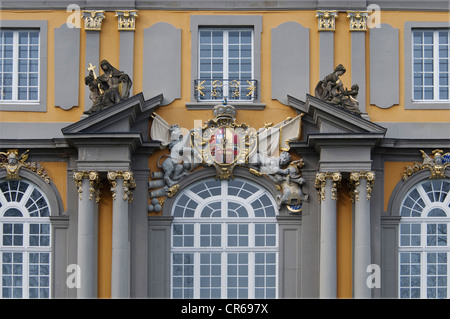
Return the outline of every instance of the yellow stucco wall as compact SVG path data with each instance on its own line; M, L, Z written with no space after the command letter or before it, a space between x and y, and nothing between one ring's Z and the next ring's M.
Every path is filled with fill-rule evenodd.
M296 114L291 108L271 99L271 29L285 22L294 21L310 29L310 92L303 92L313 94L315 85L319 80L319 34L314 11L256 11L218 12L196 11L139 11L135 33L133 94L142 92L143 66L143 34L145 29L159 22L166 22L181 30L182 51L181 60L181 98L156 111L171 124L177 124L188 129L193 127L194 121L199 119L205 121L213 116L210 110L186 111L186 103L190 101L192 85L191 80L191 47L190 14L221 15L263 15L263 28L261 38L261 102L266 104L264 111L254 111L240 110L237 114L237 123L244 122L257 129L268 122L277 123ZM82 26L80 48L80 63L79 106L67 111L54 107L54 29L65 23L69 13L63 10L40 11L2 11L1 19L10 20L38 20L43 19L48 21L47 112L0 112L0 121L5 122L75 122L79 120L84 108L84 78L87 73L85 69L85 33ZM382 11L380 21L399 29L399 44L400 104L387 109L382 109L369 104L370 99L369 48L369 32L366 32L366 98L367 111L372 121L377 122L450 122L450 112L440 110L404 110L404 34L403 29L405 21L448 21L448 12L395 12ZM352 220L351 205L347 199L340 202L338 206L338 296L342 298L351 297ZM102 200L99 207L99 251L98 296L107 299L110 295L112 216L112 203L109 190L105 187L102 191ZM348 20L345 13L340 13L336 22L334 57L334 64L343 64L348 70L342 78L345 87L353 85L351 77L351 37ZM100 60L107 59L113 66L119 66L120 54L119 50L120 38L114 12L106 12L100 37ZM390 162L385 165L385 190L384 207L386 211L390 195L401 177L405 166L411 163ZM45 163L46 170L60 192L65 208L67 204L67 188L66 163ZM148 159L151 171L159 170L155 164L156 159L166 151L159 151ZM341 190L341 198L348 196ZM304 94L296 98L304 99ZM145 98L152 98L144 93Z
M402 180L403 174L407 166L411 166L415 163L411 162L386 162L384 166L384 177L385 175L384 184L384 210L387 211L389 202L392 192L397 184Z
M58 190L62 200L63 204L64 212L67 208L67 162L45 162L41 163L50 179L55 185Z

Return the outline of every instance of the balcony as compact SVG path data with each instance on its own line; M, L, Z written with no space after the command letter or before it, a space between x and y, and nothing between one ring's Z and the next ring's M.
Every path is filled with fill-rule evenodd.
M257 99L257 80L236 80L214 79L196 79L194 82L194 93L198 102L202 102L222 100L225 98L229 101L240 102L251 102Z

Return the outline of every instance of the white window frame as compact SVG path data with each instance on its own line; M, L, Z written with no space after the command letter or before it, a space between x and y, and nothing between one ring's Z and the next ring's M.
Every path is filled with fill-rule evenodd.
M31 253L47 253L49 257L48 266L48 296L50 299L52 292L52 256L51 251L52 235L52 231L49 217L31 217L25 205L35 189L39 191L48 209L48 214L50 217L50 207L49 202L43 191L31 182L21 180L19 181L29 185L19 202L13 201L8 201L1 190L0 193L0 263L3 264L3 253L22 253L22 299L29 298L30 264L29 257ZM29 244L30 236L30 224L49 224L49 246L33 246ZM23 224L22 242L21 246L9 245L5 246L3 242L3 224ZM21 211L23 217L5 217L4 214L9 208L14 208ZM0 285L3 289L3 267L0 267ZM4 298L2 289L0 289L0 298ZM0 180L1 184L6 180ZM37 286L38 290L41 287Z
M212 217L201 217L200 214L205 206L211 203L215 202L219 199L222 204L222 214L226 214L228 210L228 202L237 202L245 207L249 215L254 211L250 203L259 198L264 194L268 196L274 209L276 215L276 204L271 196L268 192L261 188L249 197L245 199L235 196L227 195L227 180L221 181L221 194L204 199L193 192L188 188L182 191L178 196L185 194L190 198L195 200L199 204L195 210L194 217L174 217L171 229L170 295L173 299L173 281L174 277L173 270L173 255L179 253L184 253L193 254L194 260L194 268L193 273L194 283L193 288L194 294L192 298L196 299L200 298L200 257L202 253L219 253L221 256L221 298L227 298L227 278L228 254L233 253L248 253L248 277L247 298L251 299L255 298L255 257L257 253L275 253L275 294L274 298L278 298L279 283L278 282L278 265L279 247L278 228L276 216L270 217L223 217L218 218ZM203 247L199 244L201 235L200 230L201 226L207 224L219 224L221 227L221 245L218 247ZM173 230L175 226L183 224L194 224L194 244L190 247L174 247L173 238ZM248 245L244 246L228 246L228 224L244 224L248 225ZM258 224L271 224L275 225L275 244L272 246L256 246L255 239L255 226ZM254 184L247 181L241 180L245 183Z
M40 66L41 68L40 57L41 53L40 46L40 39L41 37L39 29L1 29L0 31L5 32L13 32L13 54L12 61L13 59L12 84L12 100L0 100L0 103L21 104L34 104L39 103L40 97ZM19 97L19 32L38 32L38 41L37 45L38 51L38 57L33 59L37 60L38 64L37 78L37 99L30 99L20 100ZM28 70L26 73L28 77L30 74ZM29 49L29 42L27 46ZM27 85L27 90L29 87ZM26 58L29 59L29 57Z
M223 52L222 75L222 79L218 79L222 84L222 94L223 98L231 99L228 95L230 84L233 79L230 79L229 62L230 64L229 49L229 33L235 31L242 31L251 33L251 43L250 41L251 49L250 57L251 63L251 71L250 80L254 80L254 70L255 66L254 51L254 32L253 28L246 27L238 28L208 27L199 27L199 33L198 50L199 54L198 59L198 68L197 72L198 76L198 81L206 80L201 77L201 60L202 58L200 53L202 44L200 40L201 38L200 34L202 31L217 32L217 31L222 32L223 36L222 48ZM253 93L250 99L241 99L242 93L241 91L238 99L232 99L234 103L242 101L247 102L252 102L255 97L255 93ZM214 99L203 99L200 101L219 101L221 100ZM214 72L212 69L209 73L213 74ZM241 77L241 73L239 70L239 77ZM238 61L241 61L241 57L239 57ZM208 57L212 60L213 56ZM241 82L245 80L238 79ZM211 80L215 80L213 77Z
M407 217L403 216L400 222L398 235L399 243L398 253L399 259L399 265L401 264L401 257L402 253L420 253L420 298L427 298L427 253L447 253L447 298L450 298L450 236L448 232L450 229L450 192L447 193L443 202L437 201L431 201L430 199L422 187L423 183L436 181L434 180L426 180L417 184L409 190L407 194L403 199L401 207L403 207L405 201L414 190L417 190L421 198L424 202L425 206L421 213L421 217ZM447 242L445 246L428 246L427 241L427 226L430 224L447 224ZM413 245L402 245L402 234L401 227L406 224L416 224L420 225L420 245L411 246ZM447 217L428 217L428 213L435 208L439 208L446 212ZM398 295L400 299L402 287L401 282L402 270L399 266L398 274L399 281L398 290ZM450 180L446 179L444 180L450 183Z
M439 41L439 32L445 32L448 34L450 33L450 29L423 29L417 28L412 30L412 75L413 73L412 82L412 96L413 102L426 102L435 103L450 102L450 91L449 85L450 81L450 69L447 70L447 86L449 90L448 94L449 98L447 99L439 99L440 94L439 91L441 87L439 83L440 83L440 73L439 62L440 64L439 49L440 44ZM414 46L418 44L414 44L414 32L433 32L433 41L432 45L433 49L433 72L433 99L425 99L425 93L422 99L415 99L414 94L414 90L415 86L414 79L415 74L414 67L414 60L416 59L414 56ZM450 68L450 58L447 57L448 68ZM447 44L448 48L448 52L450 52L450 39ZM423 82L422 89L426 87L430 87ZM422 42L421 47L423 48L424 44ZM423 69L422 73L425 74L426 73ZM423 55L421 59L422 60L424 59Z

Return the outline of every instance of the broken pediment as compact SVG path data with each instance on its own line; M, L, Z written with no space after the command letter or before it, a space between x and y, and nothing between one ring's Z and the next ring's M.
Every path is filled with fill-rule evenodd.
M131 158L136 149L145 147L151 152L159 147L159 142L150 141L149 135L149 122L151 115L157 107L161 106L162 94L145 101L142 92L129 98L111 106L93 113L88 116L84 115L81 120L62 129L62 132L67 142L78 150L77 166L79 170L94 170L98 171L107 170L118 170L125 171L130 169L131 165Z
M386 128L380 126L364 118L357 114L350 112L345 109L324 101L311 95L307 94L305 102L289 95L288 97L289 105L300 113L305 113L304 120L305 124L309 127L308 134L373 134L383 136L386 132Z

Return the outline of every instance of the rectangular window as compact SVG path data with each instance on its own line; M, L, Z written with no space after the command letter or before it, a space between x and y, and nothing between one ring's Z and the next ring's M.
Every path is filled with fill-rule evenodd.
M254 80L253 43L253 29L249 28L232 28L228 29L214 28L203 28L199 30L199 69L198 71L199 77L196 81L195 86L196 95L198 101L202 101L221 100L225 98L231 101L253 101L256 97L256 80Z
M39 68L40 54L39 49L40 45L39 30L7 30L5 29L0 31L0 101L39 102Z
M433 29L423 30L418 29L412 31L412 41L413 97L413 101L449 101L449 75L450 43L449 39L450 33L448 29L432 30Z

